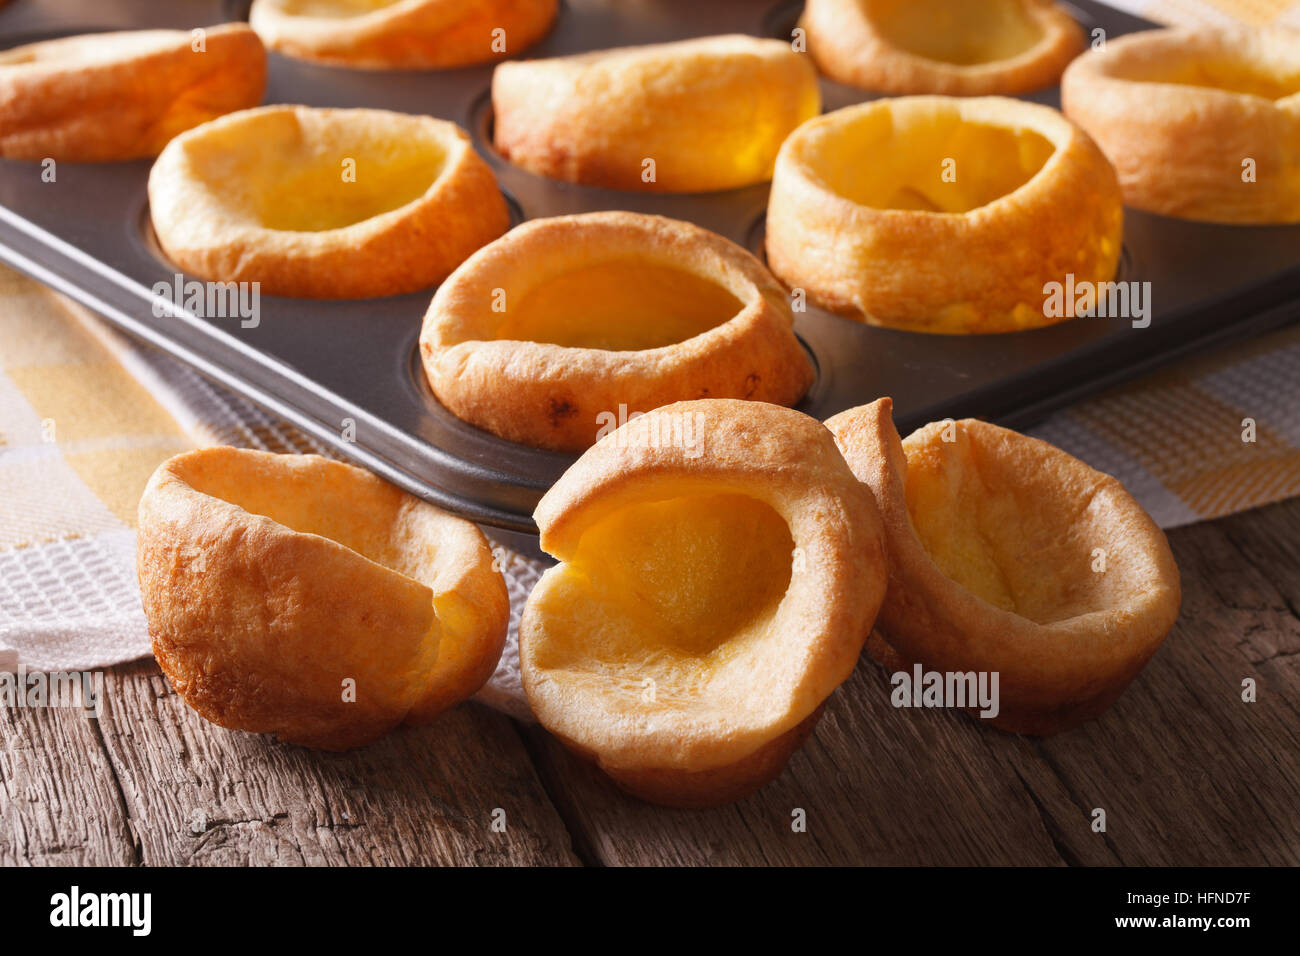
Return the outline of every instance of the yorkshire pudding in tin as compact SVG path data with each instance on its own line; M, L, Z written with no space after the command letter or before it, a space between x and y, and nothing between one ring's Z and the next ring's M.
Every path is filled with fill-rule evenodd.
M785 293L753 255L720 236L689 223L631 212L604 212L528 221L472 256L437 291L425 318L419 344L427 378L437 399L459 418L508 440L543 448L580 452L627 417L677 401L703 397L740 398L791 405L800 399L814 378L811 364L792 330L793 316Z
M767 258L772 271L789 286L804 289L815 304L868 323L916 331L965 334L1016 331L1050 324L1065 318L1044 308L1047 282L1111 282L1122 252L1122 200L1114 169L1088 135L1052 108L1012 99L920 96L878 100L828 113L804 124L787 139L778 157L767 215Z
M74 162L108 162L155 156L177 134L228 112L255 106L264 94L267 56L255 33L243 24L225 24L198 31L158 30L95 33L38 42L0 51L0 157L30 160L50 159Z
M824 75L847 85L892 94L941 94L962 96L1023 93L1054 85L1068 63L1084 49L1083 31L1067 11L1052 0L808 0L800 23L806 31L808 48Z
M1116 168L1127 205L1178 218L1227 223L1256 224L1300 222L1300 32L1281 30L1217 29L1209 32L1166 28L1122 36L1079 58L1067 71L1061 84L1065 113L1095 139Z
M559 0L254 0L248 20L269 48L291 57L343 67L382 70L432 70L472 65L522 53L545 35L555 19Z
M476 249L506 231L508 211L489 166L477 155L464 131L452 123L428 117L370 109L321 109L298 106L272 106L233 114L191 130L168 144L149 176L150 211L160 246L177 265L203 279L260 283L263 294L315 298L359 298L394 295L436 285Z
M508 160L525 169L552 179L640 192L682 193L729 189L768 181L781 141L802 122L820 112L820 94L814 65L785 42L732 34L550 58L502 63L495 69L492 86L495 146Z

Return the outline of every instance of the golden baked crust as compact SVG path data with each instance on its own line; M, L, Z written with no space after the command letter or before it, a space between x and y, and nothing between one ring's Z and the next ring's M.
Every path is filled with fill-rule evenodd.
M807 122L786 140L778 157L767 215L767 258L773 273L817 304L868 323L926 332L983 333L1023 330L1063 320L1044 313L1044 285L1049 282L1108 282L1113 278L1122 249L1122 201L1114 170L1091 138L1054 109L1011 99L920 96L878 100L836 111Z
M206 28L202 53L194 50L190 31L162 30L97 33L45 41L0 51L0 156L17 159L104 162L154 156L177 134L225 113L257 105L265 90L266 54L259 39L246 25L234 23Z
M508 160L532 172L560 180L628 190L675 193L729 189L769 180L781 141L802 122L820 112L820 93L813 65L784 42L732 35L602 51L572 56L503 63L493 72L494 144ZM647 160L653 160L653 179L647 182Z
M482 63L520 54L547 34L556 16L559 0L254 0L249 21L268 47L290 57L357 69L443 69ZM504 39L505 49L494 48L494 39Z
M489 166L477 155L464 131L452 123L428 117L371 109L318 109L299 106L271 106L225 116L176 138L157 160L148 179L152 221L162 250L180 267L202 278L223 281L258 281L266 294L316 298L363 298L408 292L437 284L476 249L505 232L509 213Z
M1177 617L1180 601L1179 573L1163 533L1117 481L1044 442L976 420L928 424L901 443L892 423L889 398L839 414L827 422L855 475L873 490L884 524L889 560L889 586L877 625L883 640L868 642L868 650L891 667L910 668L915 662L939 672L998 672L1001 713L991 723L1008 731L1048 736L1102 714L1158 649Z
M721 237L689 223L628 212L603 212L530 221L476 253L437 291L425 319L419 345L427 378L438 399L459 418L511 441L565 451L580 451L629 415L693 397L742 398L791 405L801 398L813 379L812 368L792 329L793 315L783 290L751 254Z
M655 768L603 768L622 790L647 802L663 806L685 809L701 809L718 806L742 799L778 777L791 757L813 732L825 705L818 707L798 725L759 747L756 751L734 763L718 768L696 771ZM567 741L571 749L590 760L600 761Z
M1127 205L1168 216L1224 223L1300 223L1300 32L1227 29L1200 32L1164 28L1120 37L1076 60L1062 80L1062 101L1068 116L1090 133L1115 165Z
M768 404L728 399L671 404L632 421L590 448L544 496L535 513L543 549L562 562L546 572L529 597L520 625L521 671L528 700L541 723L630 792L653 802L679 806L709 806L737 799L773 778L812 726L825 699L852 672L883 595L886 570L880 523L870 496L849 472L824 426L800 413Z
M1083 33L1078 23L1054 0L808 0L800 24L806 29L808 48L822 73L843 84L891 94L938 94L967 96L1022 93L1054 85L1068 63L1084 49Z
M179 694L203 717L227 728L274 734L289 742L334 750L362 745L403 722L423 722L474 693L492 674L503 648L509 611L504 582L481 531L360 469L315 456L280 455L215 446L164 461L151 478L139 506L138 575L155 656ZM347 680L354 681L354 702L343 700Z

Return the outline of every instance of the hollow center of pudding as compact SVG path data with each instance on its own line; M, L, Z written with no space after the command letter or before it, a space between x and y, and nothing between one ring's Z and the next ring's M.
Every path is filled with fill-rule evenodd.
M1240 58L1217 55L1161 63L1150 60L1129 64L1116 73L1121 78L1139 82L1155 82L1214 89L1276 100L1300 93L1300 63L1289 68L1269 69L1265 64Z
M1044 625L1109 607L1125 584L1123 542L1099 530L1089 511L1090 489L1064 481L1056 462L1007 455L1005 449L987 447L959 426L955 442L945 442L936 434L923 444L907 439L906 499L912 525L924 549L944 575L990 604ZM1109 574L1095 571L1095 547L1109 553Z
M591 657L610 665L638 661L687 663L711 656L729 657L761 637L790 584L793 544L786 522L772 507L745 494L717 493L630 504L606 516L583 534L575 556L565 568L575 586L570 603L572 619L554 631L576 657Z
M228 205L256 224L272 230L314 232L343 228L399 208L423 196L442 173L448 159L446 149L416 124L345 113L326 119L310 117L301 123L295 113L267 113L213 130L189 144L189 156L197 175Z
M619 351L652 349L680 343L730 320L742 309L742 302L725 287L683 270L657 264L629 260L599 263L559 274L523 293L518 303L510 303L508 289L496 339L539 342L569 347Z
M823 128L809 153L812 168L833 191L858 204L879 209L914 210L958 214L968 212L1010 194L1036 176L1056 150L1053 142L1033 130L963 120L957 108L942 110L868 110L851 121Z
M232 504L251 514L263 516L292 531L326 538L396 573L429 585L434 581L438 557L435 549L412 546L411 522L416 518L403 512L403 498L396 488L377 482L357 482L348 469L331 467L320 469L279 468L263 463L230 462L223 456L193 458L182 477L199 492Z
M1009 59L1027 52L1043 39L1043 29L1028 13L1023 0L884 0L868 3L868 13L878 33L895 47L923 58L959 66L972 66Z
M402 0L288 0L283 5L284 12L292 16L342 19L360 16L397 4Z
M445 157L440 150L427 143L428 148L405 154L382 150L353 150L360 155L345 157L355 161L355 180L345 178L344 160L329 158L313 159L300 168L280 167L268 172L274 179L263 199L259 212L262 225L275 230L315 232L346 227L404 206L424 195L440 174Z

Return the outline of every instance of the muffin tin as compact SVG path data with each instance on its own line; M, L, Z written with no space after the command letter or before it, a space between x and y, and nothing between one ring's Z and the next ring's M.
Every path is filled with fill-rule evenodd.
M0 259L84 304L124 330L196 367L200 372L290 420L341 452L406 489L468 518L512 532L536 533L530 512L573 458L507 443L457 420L434 401L421 372L415 345L432 290L393 298L357 301L315 301L262 297L259 326L244 330L238 318L154 317L152 286L180 272L162 255L151 233L145 193L150 161L102 165L59 164L55 183L42 183L40 164L0 160ZM901 433L931 420L972 415L1021 428L1049 410L1182 354L1300 319L1300 227L1234 227L1182 222L1126 209L1125 248L1119 279L1152 282L1151 326L1135 329L1127 319L1081 318L1040 330L1002 335L949 337L880 329L810 309L797 317L796 330L817 367L817 381L799 408L820 419L883 395L892 395ZM604 209L627 209L691 220L761 254L767 186L687 196L640 195L549 181L511 166L491 149L490 65L444 72L378 73L315 66L271 54L267 101L346 107L364 106L435 115L465 125L497 175L516 220ZM801 4L776 0L644 0L566 0L552 34L523 55L543 56L728 32L789 37ZM246 17L247 3L206 0L78 0L41 4L19 1L0 10L0 44L7 46L92 30L200 26ZM1080 1L1070 7L1089 32L1099 27L1110 37L1151 25L1102 5ZM869 99L872 95L822 80L825 110ZM1059 106L1054 88L1027 98Z

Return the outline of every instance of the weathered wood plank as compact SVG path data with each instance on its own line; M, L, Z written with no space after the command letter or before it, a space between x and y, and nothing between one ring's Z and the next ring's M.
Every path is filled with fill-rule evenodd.
M818 729L778 781L734 807L696 813L659 810L623 796L597 772L572 757L539 729L528 733L533 753L580 849L605 864L778 863L948 864L1233 864L1300 863L1300 748L1296 670L1300 652L1300 500L1174 532L1170 536L1184 576L1184 610L1175 632L1124 697L1097 722L1045 741L1004 734L956 712L895 710L889 704L886 672L866 659L830 703ZM1254 676L1261 690L1257 704L1241 702L1241 679ZM807 812L808 833L791 832L791 811L800 806ZM1106 833L1092 831L1092 810L1106 810Z
M365 748L343 754L329 754L281 744L268 737L226 731L199 718L175 695L152 661L112 670L105 685L111 708L101 721L106 748L139 840L143 864L286 865L574 864L567 832L544 793L511 720L474 704L459 706L427 727L402 729ZM505 810L505 832L493 832L493 810Z
M76 709L28 709L0 707L0 865L130 865L138 860L138 851L97 723Z
M1300 678L1300 626L1294 598L1300 589L1300 554L1294 545L1300 532L1300 502L1292 502L1172 532L1171 541L1183 575L1184 599L1181 621L1160 652L1122 699L1102 720L1041 744L1039 751L1085 808L1100 807L1107 811L1107 841L1126 865L1300 864ZM1252 677L1259 688L1256 703L1242 702L1242 680ZM1076 816L1071 832L1094 836Z
M535 754L555 800L576 838L600 863L637 865L710 863L715 865L1028 863L1046 865L1065 863L1022 780L1004 752L1027 744L1013 737L990 741L973 720L950 713L896 711L889 703L887 678L875 664L864 657L854 675L832 698L814 734L775 782L735 805L704 811L676 811L653 807L624 796L598 772L575 759L540 729L529 732ZM1067 798L1050 774L1037 773L1038 783L1052 801ZM806 816L807 832L795 832L793 814L801 808Z

